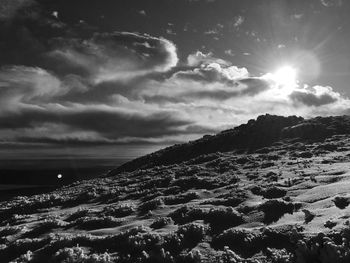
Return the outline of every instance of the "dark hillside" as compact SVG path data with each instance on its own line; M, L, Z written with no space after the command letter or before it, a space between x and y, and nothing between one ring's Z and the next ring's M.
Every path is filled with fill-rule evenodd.
M167 165L181 162L205 154L219 152L226 152L236 150L250 152L263 147L266 147L281 139L290 138L297 138L309 140L322 140L329 136L337 134L350 134L350 116L324 117L317 117L312 119L306 120L301 117L292 116L286 117L266 114L260 116L255 120L251 120L246 123L232 129L226 130L214 135L206 135L199 139L188 143L175 145L136 159L125 164L111 171L108 175L112 176L121 172L132 171L142 168L148 168L160 165Z

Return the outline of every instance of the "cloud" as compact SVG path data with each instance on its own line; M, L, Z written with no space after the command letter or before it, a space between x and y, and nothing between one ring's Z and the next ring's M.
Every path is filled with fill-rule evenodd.
M198 67L191 70L187 70L176 72L173 77L187 79L198 81L211 82L220 82L235 85L239 79L247 78L249 74L246 68L239 68L235 66L224 67L219 64L215 62L206 65L202 63L201 67Z
M229 50L225 50L225 54L233 57L234 55L235 57L235 54L232 49L227 49Z
M284 115L301 115L307 117L313 117L318 115L341 114L350 106L350 101L328 87L317 86L311 87L296 84L293 88L285 86L290 84L280 84L278 80L274 80L274 74L268 74L258 77L252 77L246 68L241 68L232 65L228 62L221 59L216 59L213 54L206 54L198 52L189 55L186 65L176 70L166 78L148 80L143 83L143 87L139 91L139 97L147 103L160 105L178 110L200 125L209 124L218 127L227 127L231 124L241 123L264 113Z
M12 67L3 67L0 71L0 103L1 101L0 109L5 110L9 110L14 107L17 107L25 103L32 101L45 101L50 98L66 92L65 88L61 85L61 81L57 78L45 70L40 68L27 67L23 66L14 66Z
M0 20L5 20L5 21L13 19L17 14L19 12L24 9L28 8L29 6L34 5L35 2L31 0L1 0L0 3Z
M105 138L116 139L127 136L140 137L154 137L162 135L171 135L181 133L181 128L193 122L181 118L178 113L169 111L150 112L144 109L144 112L139 111L133 112L126 109L114 107L109 107L105 105L73 105L68 106L58 105L49 105L45 107L37 108L23 108L18 111L13 111L8 113L0 118L3 128L24 128L33 129L48 124L55 124L63 127L67 127L67 131L95 132Z
M330 87L315 86L310 88L306 88L302 90L298 90L294 91L290 94L290 98L295 102L301 103L307 106L320 106L334 103L340 100L341 100L341 96L339 93L332 91L334 90Z
M146 16L147 15L145 10L141 10L137 12L139 13L139 14L143 16Z
M256 87L258 86L249 86L245 89L237 90L222 90L224 89L216 90L209 90L185 93L184 96L188 98L192 98L193 100L200 99L208 99L221 102L234 98L238 97L242 97L246 95L252 96L256 94L265 87L263 81L261 81L262 86Z
M60 62L64 65L56 70L71 72L84 76L88 76L93 83L96 84L107 81L124 80L129 80L136 77L156 72L165 72L177 65L178 59L176 51L176 46L171 42L163 38L157 38L149 35L125 32L115 32L113 33L96 34L90 39L61 39L57 41L55 49L47 54L48 57Z
M187 67L180 68L176 71L168 78L158 81L153 81L148 84L148 88L143 88L139 95L148 102L161 103L199 103L202 99L207 101L225 101L234 98L239 98L245 96L253 96L269 88L269 83L264 79L250 77L248 70L245 68L241 68L232 65L228 62L224 60L215 58L212 54L205 54L198 52L189 55L187 59L188 63Z
M52 38L65 36L71 34L72 30L67 25L60 21L49 12L44 11L38 2L33 0L0 0L0 32L1 36L0 41L1 50L0 55L0 66L5 65L23 65L37 67L43 67L43 63L41 55L45 52L49 50Z
M79 140L97 141L115 143L126 137L131 137L144 139L182 134L187 134L187 126L194 123L175 110L162 110L156 106L150 106L138 101L132 101L118 94L113 95L110 100L107 93L98 105L90 102L73 103L66 100L62 100L62 96L67 96L75 89L79 92L90 92L81 87L77 88L71 86L77 79L70 79L71 75L61 79L43 69L21 66L5 67L0 70L0 89L1 99L0 114L1 132L7 131L7 135L0 132L0 138L7 141L12 139L16 141L24 137L43 142L40 138L52 139L52 141ZM65 134L61 140L59 134ZM16 138L12 136L18 134Z
M233 27L236 28L240 27L243 23L244 23L245 19L243 16L239 15L235 17L233 23Z
M322 5L327 6L325 7L330 7L334 6L337 7L342 6L343 2L342 0L320 0Z
M232 64L231 63L224 60L223 59L215 58L211 52L207 53L203 53L200 51L196 51L196 52L189 55L188 54L187 61L187 65L191 67L195 67L203 64L206 65L214 62L215 63L222 65L228 66Z
M298 87L293 91L284 90L273 81L263 76L253 76L246 68L220 58L211 53L194 52L179 62L176 44L164 38L133 32L116 32L98 33L86 24L78 24L85 30L78 30L59 21L51 12L45 13L31 6L28 13L21 14L21 7L13 7L12 13L6 17L8 23L0 25L0 29L8 38L0 40L0 44L4 49L0 56L0 107L0 144L41 145L92 145L177 142L196 138L205 133L214 133L265 113L271 113L287 115L292 114L311 116L322 114L340 113L350 107L350 101L328 87ZM239 19L236 26L240 27L244 20ZM232 55L234 51L228 51L226 55ZM26 26L31 24L36 30Z
M133 101L131 93L127 89L132 90L132 83L140 77L145 77L149 74L158 74L167 71L176 65L178 61L176 47L173 43L161 37L154 37L150 35L126 32L115 32L113 33L95 34L90 37L67 37L67 36L47 38L44 44L30 34L17 40L21 45L29 39L37 41L42 48L34 50L30 43L28 54L32 56L31 60L24 59L27 64L35 64L39 66L3 66L0 70L0 119L2 124L0 128L0 140L4 143L31 143L35 142L44 143L99 143L103 144L124 142L128 138L133 138L138 141L159 140L183 133L188 135L187 126L192 125L192 121L175 110L162 110L156 105L147 105L141 101ZM125 90L125 95L131 95L130 99L122 95L122 90L115 89L118 85ZM8 57L8 64L17 63L22 61ZM23 54L22 49L18 49L19 57ZM15 52L17 48L16 44L10 51ZM13 18L18 20L18 15L14 14ZM21 27L26 30L25 22ZM41 60L35 60L36 55ZM39 22L34 18L33 23ZM6 45L11 46L10 40Z

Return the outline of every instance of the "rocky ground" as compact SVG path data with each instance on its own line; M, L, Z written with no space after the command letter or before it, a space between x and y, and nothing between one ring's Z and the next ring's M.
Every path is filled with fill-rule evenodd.
M295 117L282 117L266 115L238 127L212 136L207 136L187 144L173 146L130 162L112 171L106 177L76 182L47 194L25 197L17 197L7 202L0 203L0 262L211 262L268 262L277 263L296 262L300 263L315 262L329 263L350 262L350 117L338 117L318 118L307 120Z

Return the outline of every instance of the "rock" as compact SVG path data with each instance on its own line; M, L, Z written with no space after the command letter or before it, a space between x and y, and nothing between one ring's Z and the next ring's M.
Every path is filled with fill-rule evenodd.
M333 201L335 205L336 206L341 209L342 209L346 208L349 204L350 202L349 198L344 197L340 197L338 196L334 198Z
M282 137L285 138L293 138L312 139L319 139L324 138L327 136L328 132L325 126L321 124L317 123L309 122L304 122L306 123L301 123L294 126L284 128L282 131Z
M274 186L268 188L264 190L263 190L261 194L266 198L269 199L280 198L285 196L287 192L287 191L278 187Z
M303 209L302 211L305 215L305 222L306 224L312 221L316 215L310 211L306 209Z
M329 220L327 220L324 224L324 226L331 229L337 225L337 223L333 221Z

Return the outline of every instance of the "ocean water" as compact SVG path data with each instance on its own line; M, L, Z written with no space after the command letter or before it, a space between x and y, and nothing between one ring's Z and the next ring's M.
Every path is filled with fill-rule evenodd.
M29 195L46 192L54 189L62 185L68 184L78 180L90 179L102 176L112 169L118 167L134 158L127 158L110 159L92 158L61 158L57 159L53 158L43 159L14 159L2 160L0 164L0 200L2 200L19 195Z
M2 160L0 166L0 184L28 184L32 185L43 184L53 184L60 183L60 181L79 180L87 179L97 177L106 173L110 170L119 166L124 163L128 162L131 158L109 159L81 158L58 159L50 158L48 159L24 159Z

